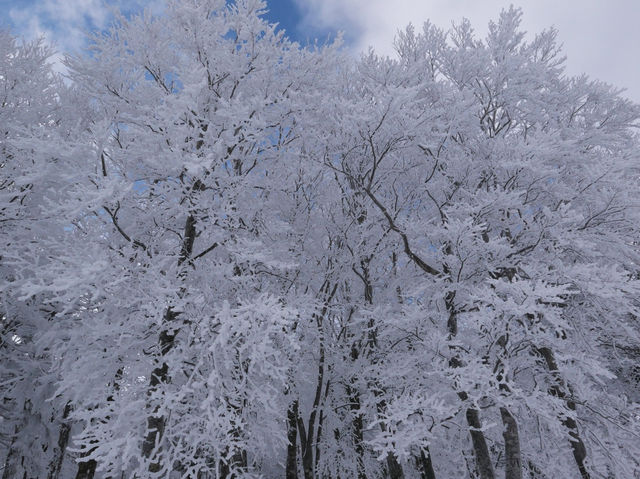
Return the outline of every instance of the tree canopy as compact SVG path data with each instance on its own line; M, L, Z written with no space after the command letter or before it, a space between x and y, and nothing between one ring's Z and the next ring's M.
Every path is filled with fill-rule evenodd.
M263 0L171 0L161 15L118 16L109 30L91 35L86 53L66 57L67 81L51 71L52 50L41 42L19 44L8 32L0 32L0 385L0 446L3 478L356 478L583 479L640 478L640 192L639 106L623 98L617 88L586 77L567 76L554 28L529 37L520 29L521 10L505 9L480 40L466 19L445 31L430 23L398 31L393 59L370 52L354 60L336 43L301 47L265 20Z

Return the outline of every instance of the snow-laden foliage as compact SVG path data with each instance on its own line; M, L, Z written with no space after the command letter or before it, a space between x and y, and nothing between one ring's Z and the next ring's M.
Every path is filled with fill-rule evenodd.
M37 344L40 334L50 327L49 322L56 310L44 302L51 296L25 294L14 288L18 277L34 279L39 273L37 269L24 269L14 266L14 257L23 253L38 256L37 265L48 263L47 254L38 244L38 238L47 233L53 236L57 228L62 229L58 218L54 218L42 207L52 184L55 159L50 157L40 163L33 154L37 144L49 141L54 131L63 129L66 122L61 100L67 93L60 79L51 71L49 60L53 51L42 42L20 43L6 31L0 31L0 284L0 434L0 455L3 464L2 477L46 477L48 470L55 469L63 453L56 443L65 405L57 401L49 401L57 378L51 367L54 357L50 350Z
M3 33L2 174L2 353L4 477L349 478L639 478L640 410L638 391L640 267L638 106L624 99L615 88L584 77L567 77L554 29L528 38L520 29L520 10L504 10L480 40L466 20L445 31L430 24L398 32L395 59L369 53L356 61L341 53L339 43L301 48L260 17L267 6L261 0L187 0L169 3L162 15L119 16L109 31L93 34L87 54L67 58L69 86L62 85L47 67L48 50L39 44L22 46Z

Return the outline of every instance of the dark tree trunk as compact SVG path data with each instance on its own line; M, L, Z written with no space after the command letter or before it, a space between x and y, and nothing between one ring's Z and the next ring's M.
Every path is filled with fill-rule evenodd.
M156 449L159 445L164 433L165 425L165 418L161 415L156 415L157 409L147 418L147 433L142 446L142 454L144 458L151 460L148 467L149 472L155 473L162 470L159 453ZM180 266L191 257L196 234L196 221L194 215L189 215L186 219L183 238L178 265ZM168 307L163 317L163 329L160 334L159 339L160 355L164 356L174 347L175 332L170 332L170 323L177 318L178 314ZM168 365L164 362L152 371L148 391L149 397L162 384L168 382Z
M71 411L71 406L68 402L64 409L62 418L64 423L61 423L57 446L54 450L53 457L50 463L47 479L57 479L59 475L70 436L71 424L65 421L68 417Z
M373 286L370 279L369 272L369 264L371 257L361 261L361 268L362 272L360 274L354 267L353 271L359 276L363 283L364 287L364 296L365 300L369 305L373 305ZM388 453L386 460L388 476L392 479L404 479L404 472L396 457L393 453ZM367 343L369 353L377 347L377 338L373 322L371 319L368 324ZM377 403L378 413L382 413L386 408L386 403L384 398ZM375 396L379 396L379 388L375 387L374 392ZM386 430L384 424L381 424L382 431Z
M96 461L92 460L87 461L79 463L78 470L75 479L93 479L94 477L97 465Z
M316 416L317 409L320 401L316 398L314 401L313 409L310 416L308 424L309 426L306 435L301 432L302 452L302 462L304 477L306 479L314 479L314 463L313 456L314 446L313 442ZM323 375L324 356L323 354L320 361L319 382L321 382ZM306 439L302 442L302 438Z
M364 453L363 424L362 415L360 411L360 395L353 387L347 387L347 393L351 404L350 408L354 416L352 423L354 444L356 453L357 469L357 479L366 479L366 474L364 466Z
M543 358L549 371L553 374L556 382L550 389L550 393L554 396L564 399L567 406L571 411L575 411L576 407L575 402L568 397L565 388L570 389L561 378L559 369L552 350L546 347L536 349ZM561 422L569 431L572 452L582 479L590 479L590 475L587 470L585 465L585 461L587 454L586 448L582 440L578 430L576 421L570 417L565 417Z
M475 408L468 408L466 411L466 416L467 422L470 428L470 432L476 460L478 472L481 479L494 479L495 475L493 467L485 437L482 431L480 430L482 426L478 410ZM467 399L467 394L459 393L460 396L463 401ZM460 394L464 394L464 398L460 395Z
M421 448L419 454L413 456L415 461L416 466L420 474L420 479L436 479L436 477L429 448L428 447L424 449ZM394 251L391 256L393 276L396 276L397 266L397 253ZM397 300L400 304L404 304L401 286L397 284L396 289Z
M485 436L481 429L482 425L479 412L476 408L471 407L466 410L466 419L469 426L478 472L481 479L495 479L495 475L490 455ZM446 297L445 302L449 315L447 324L450 337L453 338L457 335L458 330L457 325L457 311L454 304L455 296L455 292L449 292ZM454 355L450 361L451 368L457 368L463 366L462 362L458 356ZM463 391L459 391L457 396L465 403L468 399L468 394Z
M302 419L298 417L298 432L300 436L302 462L304 475L305 479L313 479L315 474L315 468L314 453L320 440L320 434L315 435L316 427L321 428L320 423L316 424L316 418L322 406L322 390L325 385L325 351L323 335L323 323L328 310L329 305L334 298L338 286L337 282L332 289L329 280L326 280L320 291L325 295L325 300L320 314L314 314L320 338L318 368L316 389L308 422L306 428Z
M297 431L298 409L298 402L296 399L289 407L287 413L287 435L288 439L286 469L286 479L298 479L297 448Z
M522 471L521 456L518 427L516 420L506 408L501 407L500 410L504 427L503 434L505 449L505 457L506 461L505 468L505 479L522 479Z
M404 474L403 470L401 466L398 462L396 456L389 452L386 459L388 473L390 479L404 479Z
M363 424L362 415L360 411L361 404L360 399L360 395L355 386L346 385L347 396L349 399L350 405L350 409L353 415L352 424L354 446L355 446L357 466L357 475L358 479L366 479L366 472L364 466L364 451ZM358 345L354 344L351 349L351 359L354 363L358 359L360 352Z
M319 440L314 434L315 430L317 413L320 407L322 387L324 383L324 377L325 355L324 347L321 339L320 353L316 393L312 407L312 411L309 418L306 436L301 433L301 438L304 437L302 452L302 462L304 475L305 479L313 479L315 474L314 457L313 453L315 448L314 439Z
M304 477L306 479L314 479L314 468L312 450L311 446L308 443L307 446L303 448L302 453L302 461Z
M298 417L298 433L300 437L301 453L303 472L304 479L313 479L313 466L312 453L310 453L311 445L307 435L305 426L302 418Z
M505 479L522 479L522 462L517 421L506 407L500 407L501 418L503 423L503 432L505 459ZM506 380L506 372L502 360L498 359L497 363L493 371L497 374L496 378L500 384L499 389L509 395L511 391ZM496 341L506 352L506 347L509 335L505 334Z
M318 470L318 465L320 460L321 454L320 445L323 432L324 420L324 409L321 407L320 409L315 444L315 449L314 466L315 470ZM323 401L327 402L326 401L330 390L330 381L328 379L325 386L325 392Z
M425 450L421 448L419 456L416 456L416 464L420 474L420 479L436 479L435 471L434 471L430 452L428 448Z
M392 452L388 452L386 459L387 473L390 479L404 479L404 473L402 467L399 463L396 456ZM384 399L381 399L377 404L377 409L380 414L386 409L386 403ZM386 429L384 424L379 425L384 433ZM377 397L379 394L374 392Z
M147 434L143 443L142 452L144 457L150 459L153 452L163 435L164 431L165 420L163 416L150 415L147 419ZM149 387L149 396L161 384L167 382L168 370L167 364L163 363L161 367L155 368L152 372ZM160 335L160 346L161 354L164 355L173 347L173 337L163 331ZM160 464L156 461L150 463L149 468L149 472L159 472L161 468ZM173 314L169 308L165 315L165 321L171 320L166 317Z

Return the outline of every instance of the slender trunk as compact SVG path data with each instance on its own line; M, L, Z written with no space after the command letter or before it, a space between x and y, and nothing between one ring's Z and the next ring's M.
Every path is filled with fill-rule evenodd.
M402 467L399 463L395 454L391 452L389 452L386 457L387 472L390 478L391 479L404 479L404 473ZM386 409L386 403L383 399L377 405L378 412L380 413ZM384 424L379 425L384 433L386 429Z
M93 479L96 471L97 464L95 460L91 460L79 463L78 470L75 479Z
M304 475L305 479L313 479L314 477L313 459L311 451L312 451L312 447L305 447L303 454L303 467Z
M500 410L504 427L503 434L505 449L505 457L506 461L505 468L505 479L522 479L522 471L521 456L518 427L516 420L506 408L501 407Z
M347 393L350 403L350 408L354 416L352 423L354 444L356 453L357 471L357 479L366 479L366 474L364 466L364 453L363 424L362 415L360 411L360 396L357 390L347 385Z
M321 393L324 380L324 373L325 353L321 338L320 355L318 369L318 382L316 390L316 394L314 400L311 413L309 419L305 443L302 452L302 460L305 479L313 479L315 472L313 456L314 446L314 433L317 413L320 407Z
M400 464L399 464L395 455L389 452L386 459L388 473L390 479L404 479L404 473L402 468Z
M373 286L370 279L369 272L369 262L372 258L370 257L361 261L362 274L360 274L354 267L354 272L358 275L363 282L364 286L364 296L365 300L369 305L373 305ZM389 452L386 458L387 470L388 474L391 479L404 479L404 472L396 457L393 453ZM368 352L374 350L377 346L377 339L374 327L373 320L370 320L368 324L367 340ZM386 403L383 399L377 403L378 413L382 413L386 408ZM374 395L379 396L378 388L374 388ZM386 428L382 423L381 428L384 432Z
M142 451L144 458L151 459L153 451L159 443L163 435L164 431L165 420L163 416L151 415L147 418L147 434L143 443ZM159 367L155 368L152 372L148 392L149 397L157 388L161 384L167 382L168 370L168 364L164 363ZM160 335L160 349L163 356L173 347L173 335L170 335L163 330ZM159 472L162 468L157 460L149 463L149 472ZM168 316L172 315L172 311L168 308L165 317L165 322L169 320Z
M391 479L404 479L404 473L402 467L398 462L397 457L391 452L389 452L386 457L385 460L387 468L387 473ZM382 398L376 405L377 409L380 414L386 409L386 401ZM384 423L380 423L381 431L386 432L386 427ZM377 398L381 393L374 391L374 394Z
M421 479L436 479L435 471L434 470L429 447L422 449L421 447L419 454L414 456L415 463L420 475ZM397 274L397 255L395 251L391 254L392 268L394 278ZM396 289L397 300L399 304L404 304L401 286L397 284Z
M297 430L298 408L298 402L296 399L289 407L287 413L287 435L288 439L286 469L286 479L298 479L297 450Z
M68 402L64 409L62 418L64 423L61 423L57 446L54 450L52 459L50 462L47 479L58 479L66 450L69 440L71 425L69 422L65 422L71 411L71 404Z
M478 409L471 407L466 410L466 419L470 429L470 433L480 479L494 479L495 475L490 455L485 436L481 429L482 425ZM457 335L457 311L454 304L455 296L455 292L451 292L446 295L445 303L449 313L448 324L447 322L450 337L453 338ZM451 358L450 363L451 367L456 368L463 366L462 362L457 355ZM458 397L465 403L468 399L468 394L463 391L458 391Z
M144 458L151 460L148 467L149 472L154 473L163 470L160 461L159 445L164 433L165 425L165 418L161 415L156 415L158 408L147 418L147 433L142 446L142 454ZM169 325L179 314L168 307L163 317L162 328L159 338L160 355L164 357L173 347L176 332L170 332ZM183 238L178 265L180 266L191 257L196 234L196 221L194 215L189 215L186 219ZM162 384L168 382L168 365L164 362L152 371L148 391L148 397Z
M552 350L548 347L536 348L539 353L544 359L548 369L556 379L556 383L549 389L552 395L565 400L567 407L572 411L576 410L575 402L568 397L565 388L571 392L570 387L566 385L560 376L560 372ZM582 479L590 479L590 475L587 470L585 465L585 461L587 454L586 448L582 440L578 430L576 421L570 417L565 417L561 422L569 431L572 452Z
M309 465L305 465L304 460L306 450L308 447L308 441L307 437L306 430L303 419L299 416L297 419L298 431L300 439L300 454L302 459L303 471L303 475L305 479L313 479L313 476L308 475L313 472L311 467L306 467Z
M305 430L302 419L298 419L298 428L301 440L301 454L303 471L304 479L314 479L312 445L308 435L305 434Z
M315 450L314 467L317 472L318 466L321 455L320 446L323 432L324 418L324 410L321 406L319 414L318 424L315 442ZM323 402L323 406L326 401L330 390L330 380L326 380L325 391ZM330 367L328 367L328 371L330 371Z
M419 456L416 456L416 464L419 471L421 479L436 479L435 471L434 471L430 453L429 448L425 449L421 449Z
M517 421L506 407L500 407L500 411L504 429L503 433L505 457L505 479L522 479L522 462ZM494 373L496 373L496 378L500 384L499 389L505 393L511 394L503 361L499 358L494 369ZM508 340L508 334L504 333L496 342L503 348L506 355L506 347Z
M479 475L481 479L494 479L495 475L490 455L484 434L481 430L482 425L480 420L479 411L475 408L468 408L466 411L466 418L469 426ZM459 396L464 402L467 398L466 393L458 393Z
M247 470L247 455L246 450L237 448L232 449L228 447L225 456L231 453L230 461L220 461L220 468L219 479L235 478L241 476L243 472ZM225 400L228 408L233 409L234 413L241 417L242 411L246 405L245 401L241 406L233 404L226 397ZM234 427L230 433L236 443L241 443L242 429L239 427ZM234 276L239 276L243 273L237 262L234 266ZM183 252L183 258L186 253Z
M350 409L353 415L352 423L353 439L356 453L357 479L366 479L366 472L364 466L364 451L363 428L363 422L362 418L360 396L359 392L355 386L347 385L346 390L350 405ZM360 354L359 345L354 344L351 348L351 359L355 364ZM365 291L366 294L366 286Z
M319 334L320 347L319 352L318 371L316 389L308 424L306 428L301 418L298 418L298 431L300 436L303 471L305 479L313 479L315 474L314 451L314 443L319 441L321 437L315 435L316 419L321 406L325 372L325 352L323 332L323 322L328 310L329 305L336 293L338 285L337 282L331 289L329 280L326 280L320 291L327 296L320 314L314 314Z

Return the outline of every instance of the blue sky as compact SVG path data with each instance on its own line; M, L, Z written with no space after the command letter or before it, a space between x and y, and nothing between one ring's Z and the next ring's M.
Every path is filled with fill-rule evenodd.
M64 50L76 49L82 45L84 30L107 26L110 18L110 9L114 7L125 13L137 12L146 7L160 11L162 2L149 0L0 0L0 26L8 26L14 33L29 38L43 35L56 43L59 49ZM318 38L325 38L336 34L338 29L325 25L310 29L304 22L304 2L296 0L269 0L267 18L273 23L278 23L280 28L284 29L289 37L303 44Z
M278 23L280 28L284 29L289 37L301 43L305 43L307 35L302 27L301 21L302 19L302 13L301 8L295 0L279 0L269 2L268 7L269 11L267 17L271 23Z
M396 31L411 22L416 26L429 19L437 25L445 28L464 17L469 18L480 36L484 34L489 20L496 18L500 10L512 3L524 10L523 29L534 33L552 25L559 29L559 39L568 58L567 69L570 74L586 73L590 76L627 89L627 96L640 103L640 0L268 0L269 21L279 23L291 38L304 44L317 38L322 40L344 30L347 47L356 55L372 46L380 53L393 55L392 42ZM0 26L8 26L17 34L26 38L42 35L55 43L60 51L77 50L84 41L83 30L108 26L110 8L124 8L128 11L134 11L146 6L159 12L162 2L158 0L0 0Z

